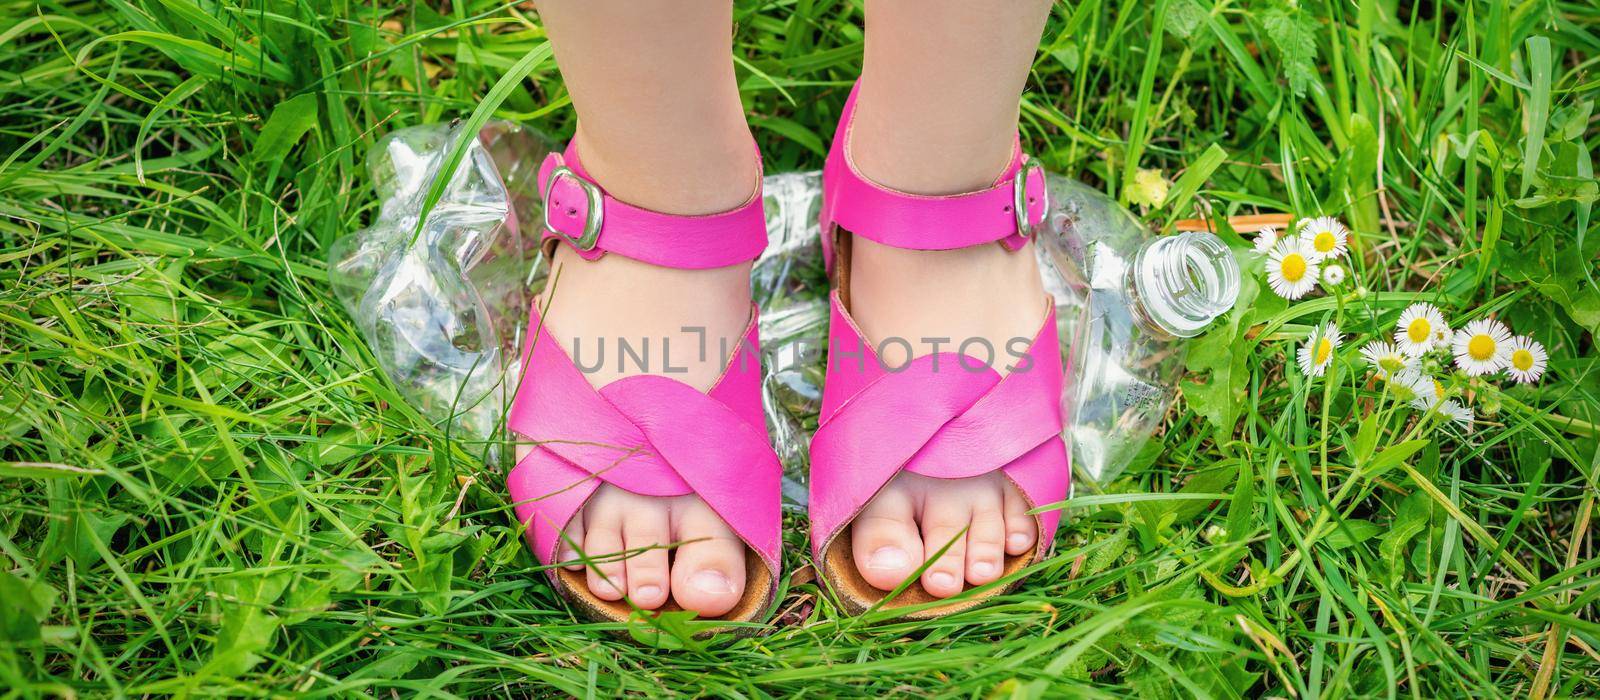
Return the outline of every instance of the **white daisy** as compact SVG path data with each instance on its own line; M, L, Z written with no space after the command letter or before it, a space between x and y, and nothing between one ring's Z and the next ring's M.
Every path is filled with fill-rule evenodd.
M1346 279L1346 272L1344 267L1335 263L1330 263L1323 266L1321 273L1321 282L1325 287L1338 286Z
M1341 343L1341 333L1334 323L1329 322L1312 333L1305 344L1298 349L1298 363L1302 373L1313 377L1322 376L1332 361L1335 351Z
M1444 401L1447 393L1446 389L1442 382L1431 376L1418 372L1411 382L1411 388L1414 396L1409 403L1416 409L1425 411L1430 409Z
M1463 405L1454 400L1443 400L1438 409L1441 414L1450 420L1462 426L1470 432L1475 418L1473 410L1469 407Z
M1254 240L1254 249L1256 253L1265 255L1270 253L1279 240L1279 236L1275 228L1268 226L1260 229L1257 236Z
M1274 246L1265 265L1270 288L1278 295L1287 299L1299 299L1312 290L1319 277L1318 263L1308 243L1298 237L1282 239Z
M1347 252L1348 230L1336 218L1324 216L1301 222L1299 236L1308 242L1319 261L1335 259L1343 256Z
M1481 319L1470 323L1455 335L1452 349L1457 367L1472 376L1490 374L1510 365L1512 351L1512 335L1505 325L1493 319Z
M1542 344L1528 336L1519 336L1511 340L1509 362L1505 370L1511 378L1520 383L1531 383L1539 380L1547 365L1548 353Z
M1363 357L1373 369L1378 378L1385 379L1405 369L1417 370L1418 361L1402 352L1395 344L1384 341L1372 341L1361 348L1360 352Z
M1393 374L1387 381L1388 390L1398 401L1413 402L1421 396L1418 389L1424 377L1419 370L1412 368L1405 368ZM1430 380L1428 386L1431 390L1432 385Z
M1414 357L1419 357L1435 347L1442 344L1449 330L1441 312L1434 305L1424 302L1418 302L1406 308L1399 317L1395 334L1395 341L1402 351Z

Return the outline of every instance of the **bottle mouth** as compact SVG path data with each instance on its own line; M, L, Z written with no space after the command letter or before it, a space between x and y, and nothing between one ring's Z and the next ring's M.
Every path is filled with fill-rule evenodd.
M1217 236L1204 232L1188 232L1153 240L1141 249L1134 263L1134 287L1147 318L1161 330L1176 337L1192 337L1198 335L1213 321L1230 310L1237 301L1241 274L1232 253Z

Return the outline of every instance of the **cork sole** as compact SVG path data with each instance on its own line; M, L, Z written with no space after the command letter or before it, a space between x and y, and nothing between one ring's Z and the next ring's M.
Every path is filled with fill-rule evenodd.
M721 616L701 619L734 623L752 622L765 615L772 605L775 588L772 574L753 550L746 549L746 582L744 595L733 609ZM557 570L556 590L589 618L602 622L627 622L634 616L634 610L625 600L607 601L599 598L589 591L585 571L571 571L564 568ZM669 597L668 601L652 612L676 612L684 609ZM714 626L699 633L705 635L739 628Z
M865 580L858 571L854 559L851 533L848 527L824 550L823 571L849 614L856 615L877 606L881 609L894 609L928 604L947 599L938 598L927 592L920 582L915 582L891 600L885 601L890 592L880 590ZM1021 583L1017 580L1007 585L977 594L964 594L951 602L905 613L904 617L911 619L931 619L975 607L994 597L1011 591ZM1036 552L1031 551L1023 555L1007 555L1001 578L1012 576L1033 562Z

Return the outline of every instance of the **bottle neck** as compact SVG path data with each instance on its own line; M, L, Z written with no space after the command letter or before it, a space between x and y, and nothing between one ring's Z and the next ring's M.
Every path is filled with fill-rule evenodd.
M1189 232L1155 239L1144 244L1136 255L1129 272L1131 278L1129 286L1137 313L1152 329L1173 337L1186 338L1198 335L1213 321L1231 309L1237 300L1241 274L1231 252L1219 238L1207 232Z

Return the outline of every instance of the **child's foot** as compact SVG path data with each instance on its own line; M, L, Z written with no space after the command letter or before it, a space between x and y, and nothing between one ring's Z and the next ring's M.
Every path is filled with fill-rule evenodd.
M750 318L749 263L708 270L682 270L653 266L615 254L585 262L564 245L556 253L548 290L540 302L547 329L596 388L628 376L647 373L667 376L704 391L716 383L726 356L742 338ZM574 518L564 534L558 560L572 563L582 558L568 541L578 543L587 559L603 561L592 566L587 575L588 589L598 598L614 602L626 596L641 609L657 609L670 600L705 617L721 616L740 602L746 582L745 545L705 502L695 495L664 498L641 496L605 483ZM532 448L525 444L517 449L519 462ZM570 564L568 570L581 571L583 564ZM639 552L622 558L620 552Z
M849 285L851 312L866 336L883 349L882 362L892 368L933 351L957 351L967 339L984 339L966 344L965 353L1003 373L1011 359L1007 347L1024 349L1037 331L1047 303L1031 248L1011 253L994 244L947 251L920 251L889 247L857 235L852 242ZM1003 573L1006 555L1022 555L1034 549L1037 529L1018 490L999 472L966 479L945 480L902 472L877 495L851 524L854 563L866 581L885 592L895 588L949 543L949 547L921 576L922 588L935 597L951 597L967 587L991 583ZM883 343L886 338L901 338L908 342ZM939 371L964 371L960 366Z

